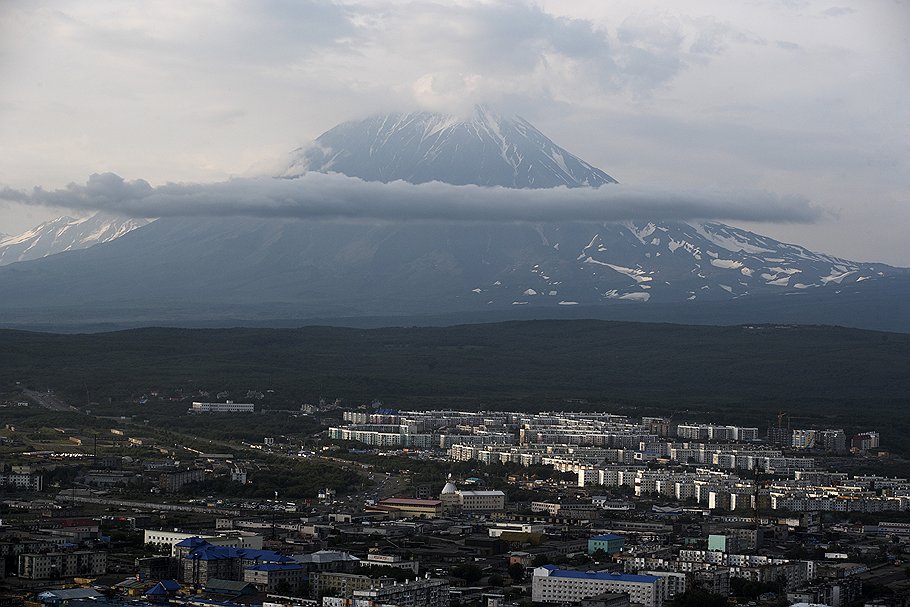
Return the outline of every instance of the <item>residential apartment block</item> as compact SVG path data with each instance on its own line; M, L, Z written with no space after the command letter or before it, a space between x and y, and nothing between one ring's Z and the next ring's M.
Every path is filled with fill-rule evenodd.
M555 603L575 603L587 598L608 592L629 594L631 602L640 604L646 607L662 607L666 594L666 580L656 576L563 570L551 565L534 568L532 584L532 600L536 602Z
M100 575L106 573L106 553L102 551L83 551L39 553L19 554L18 573L20 578L32 580L55 579L82 576Z

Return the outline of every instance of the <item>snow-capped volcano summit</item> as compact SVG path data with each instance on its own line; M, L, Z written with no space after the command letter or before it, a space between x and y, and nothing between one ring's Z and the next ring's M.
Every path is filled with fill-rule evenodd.
M413 183L439 181L456 185L467 184L521 188L578 187L594 187L617 182L611 176L558 146L522 117L502 117L483 106L476 106L470 119L429 112L383 115L341 124L321 135L313 146L296 150L284 176L293 177L308 171L337 172L371 181L387 182L401 180Z

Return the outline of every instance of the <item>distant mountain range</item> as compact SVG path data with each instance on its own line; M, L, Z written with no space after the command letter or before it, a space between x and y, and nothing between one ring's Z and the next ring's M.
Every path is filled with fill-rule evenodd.
M901 295L910 283L909 270L836 258L721 223L649 222L601 223L390 223L228 218L163 218L137 229L122 227L123 236L83 250L0 268L0 311L8 324L155 323L264 323L276 319L385 317L391 322L418 322L427 315L439 318L495 312L495 316L565 315L570 307L600 317L661 314L663 320L693 322L750 322L754 319L830 323L910 331L910 313L905 312ZM319 137L313 146L296 150L282 177L293 177L308 171L330 171L374 181L441 182L522 188L608 187L617 180L555 144L525 120L502 117L478 107L471 118L463 120L432 113L394 114L341 124Z
M150 220L120 217L102 213L97 213L77 218L65 216L43 223L16 236L0 235L0 266L16 262L33 260L64 252L82 249L113 240L133 230L148 224Z

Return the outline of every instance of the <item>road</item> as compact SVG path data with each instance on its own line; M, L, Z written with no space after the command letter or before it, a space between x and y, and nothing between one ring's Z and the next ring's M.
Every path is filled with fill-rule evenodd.
M889 564L875 567L857 576L864 581L890 587L900 586L904 587L910 584L910 574L908 574L904 566L896 566Z
M27 398L48 409L61 412L78 412L78 409L65 403L54 395L53 393L39 392L25 388L22 389L23 393Z
M372 464L363 464L344 459L315 454L314 458L345 469L358 472L373 481L373 486L354 494L369 499L380 499L400 494L407 485L407 480L402 474L389 474L374 472ZM22 392L26 398L52 411L67 412L81 412L76 408L67 404L52 393L32 390L23 387ZM218 440L201 439L170 429L172 439L183 439L189 442L206 442L210 445L229 449L233 452L243 451L247 457L258 455L262 451L255 451L241 444ZM286 455L279 452L273 452L278 455L293 458L294 456ZM148 428L142 427L147 432ZM132 425L140 425L129 422ZM162 446L170 447L170 444Z

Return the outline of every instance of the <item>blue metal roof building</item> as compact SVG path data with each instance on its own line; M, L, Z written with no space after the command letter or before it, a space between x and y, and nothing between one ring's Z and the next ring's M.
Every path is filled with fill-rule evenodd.
M589 579L630 582L653 583L661 579L656 576L632 574L620 573L616 573L605 571L588 571L564 570L552 565L546 565L541 568L547 569L551 572L549 576L556 577L583 579Z
M551 565L534 568L532 580L532 598L534 602L576 603L585 598L591 597L607 592L628 594L631 602L638 603L647 607L661 607L666 597L666 585L664 580L658 576L615 573L604 571L582 571L563 569Z

